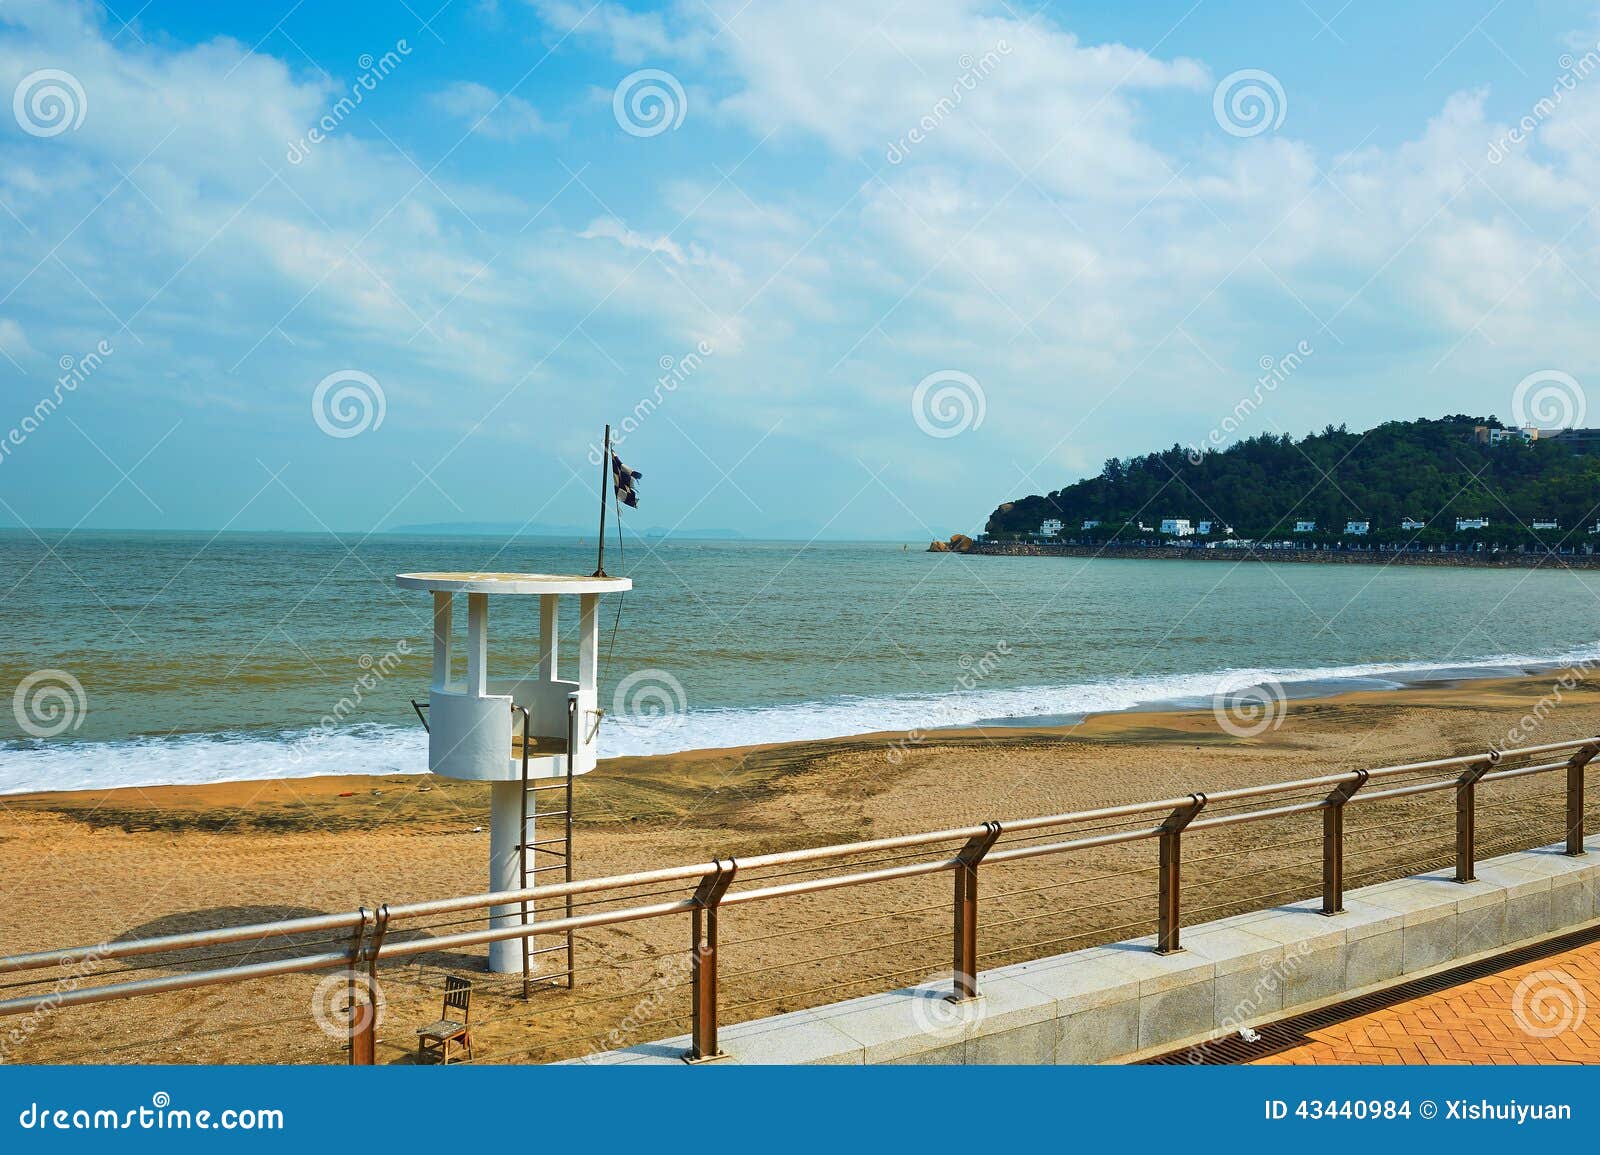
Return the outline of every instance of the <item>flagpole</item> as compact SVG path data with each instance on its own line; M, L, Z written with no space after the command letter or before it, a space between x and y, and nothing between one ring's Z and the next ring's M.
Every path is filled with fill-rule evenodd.
M604 566L605 531L606 519L607 490L612 472L610 443L610 425L605 426L600 509L600 526L598 540L598 549L597 568L592 577L606 577Z

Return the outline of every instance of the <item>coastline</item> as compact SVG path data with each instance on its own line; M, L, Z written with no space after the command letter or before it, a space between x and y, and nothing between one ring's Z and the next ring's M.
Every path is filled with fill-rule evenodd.
M606 760L575 788L577 876L590 877L956 827L991 820L1071 812L1486 750L1552 698L1552 678L1522 677L1289 701L1278 725L1246 739L1224 732L1209 709L1098 714L1072 727L1001 727L904 733ZM13 906L0 935L0 953L19 953L483 892L489 803L487 786L416 774L381 778L332 777L15 795L0 806L0 870L30 902ZM803 924L783 905L742 907L726 982L739 1019L800 1008L824 998L873 989L862 975L892 972L915 984L946 966L948 886L927 880L807 895ZM486 975L481 949L431 953L384 975L392 1030L379 1037L380 1062L411 1061L411 1026L437 1016L442 972L471 975L482 1005L480 1046L527 1060L572 1057L557 1041L616 1027L605 995L634 999L683 948L682 926L668 919L602 929L583 937L584 983L579 993L525 1004L519 982ZM342 1061L338 1043L303 1028L314 975L263 979L246 1000L221 988L76 1009L43 1022L15 1056L19 1062L218 1062L247 1049L254 1061ZM994 896L987 955L997 963L1037 952L1039 940L1114 941L1121 923L1152 918L1152 899L1128 885L1155 862L1148 847L1106 847L1071 864L1081 881L1064 904L1059 861L1021 862L1000 875L1011 898ZM1317 856L1295 842L1315 835L1313 815L1285 824L1274 849L1254 825L1198 833L1185 886L1196 910L1259 905L1262 871L1282 871L1296 889L1315 893ZM1437 795L1379 803L1350 830L1351 877L1396 878L1447 855L1454 828ZM1479 834L1486 851L1509 839L1555 841L1563 815L1545 783L1498 783ZM1522 745L1600 734L1600 677L1574 684ZM868 953L872 965L841 974L818 995L814 959L842 949ZM174 1016L204 1016L206 1031L174 1038ZM595 963L610 956L633 960L616 970ZM651 1026L629 1043L665 1033Z
M985 556L1034 556L1082 558L1230 562L1249 561L1277 563L1426 566L1460 568L1523 569L1600 568L1600 553L1540 554L1510 552L1431 552L1412 550L1383 551L1376 548L1336 549L1276 549L1122 545L1112 544L1090 545L1056 544L1036 542L971 542L963 548L939 541L931 543L927 552L949 552Z
M596 825L648 821L679 809L670 800L699 788L745 794L776 791L791 774L831 761L876 757L892 767L918 751L1038 748L1053 745L1129 747L1148 745L1275 746L1291 719L1412 710L1493 713L1511 727L1548 696L1569 667L1557 667L1517 676L1426 679L1399 688L1363 689L1288 697L1283 703L1283 725L1244 740L1221 730L1210 707L1163 704L1092 713L1071 721L998 720L966 726L884 731L802 741L784 741L606 758L576 782L593 788L594 806L575 820ZM98 828L119 826L130 833L142 830L260 831L316 828L335 831L360 828L378 811L395 816L395 796L404 795L403 821L423 826L458 824L461 805L487 805L487 786L418 773L319 775L295 778L250 778L201 783L21 792L0 797L6 808L67 814ZM1580 671L1560 696L1593 697L1600 708L1600 672ZM1509 746L1504 734L1493 740Z
M1377 662L1335 666L1228 669L1094 682L997 688L964 695L888 696L867 703L840 699L832 716L819 720L814 703L672 716L665 727L630 728L629 717L614 721L605 746L614 752L601 763L636 764L677 756L691 763L779 749L825 749L830 743L880 745L896 753L933 735L1069 733L1091 718L1101 725L1124 715L1171 715L1210 710L1219 692L1233 699L1259 697L1296 701L1331 700L1354 694L1408 693L1440 685L1468 687L1506 679L1556 680L1573 671L1584 675L1600 663L1600 644L1544 656L1505 654L1453 662ZM295 733L178 732L159 738L50 743L0 749L0 803L47 794L199 789L218 784L347 778L359 788L385 778L404 780L426 773L426 739L421 727L366 723L310 742ZM769 735L757 745L746 739L752 733ZM317 757L300 757L309 748Z

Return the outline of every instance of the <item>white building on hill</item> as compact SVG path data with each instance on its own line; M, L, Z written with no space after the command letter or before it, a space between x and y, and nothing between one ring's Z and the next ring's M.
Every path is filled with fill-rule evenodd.
M1313 520L1300 520L1295 523L1293 532L1297 534L1306 533L1314 533L1316 530L1316 522Z
M1160 532L1165 535L1180 537L1190 536L1194 531L1190 520L1178 518L1162 519L1160 526Z
M1048 538L1058 536L1063 528L1063 522L1056 518L1048 518L1043 520L1039 528L1039 536Z
M1492 446L1513 440L1531 443L1539 438L1540 432L1536 427L1526 426L1518 428L1497 428L1479 427L1476 431L1480 441L1485 441Z

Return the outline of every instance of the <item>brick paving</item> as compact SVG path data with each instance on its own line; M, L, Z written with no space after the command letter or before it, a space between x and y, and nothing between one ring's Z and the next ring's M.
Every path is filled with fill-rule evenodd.
M1600 942L1518 966L1305 1034L1305 1043L1254 1062L1265 1064L1575 1064L1600 1062Z

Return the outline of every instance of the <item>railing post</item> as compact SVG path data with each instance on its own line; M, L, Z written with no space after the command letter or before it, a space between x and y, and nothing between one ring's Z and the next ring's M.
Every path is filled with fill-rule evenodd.
M375 1061L375 1006L372 1014L363 1015L360 994L359 970L362 959L366 932L374 919L363 906L359 911L361 917L350 943L350 960L347 970L347 988L346 995L349 1020L349 1065L373 1065Z
M1501 752L1492 750L1485 761L1472 765L1458 780L1457 793L1455 881L1463 883L1475 881L1475 790L1477 782L1501 760Z
M948 1000L958 1002L977 997L977 920L978 912L977 867L1001 834L1002 828L998 822L986 822L984 833L972 837L957 855L960 860L954 871L953 970L953 990Z
M1204 793L1192 794L1190 802L1174 810L1163 825L1159 840L1158 909L1157 953L1168 954L1182 950L1180 938L1181 907L1180 903L1181 833L1199 813L1207 802Z
M1344 815L1345 805L1355 793L1365 785L1369 777L1369 771L1357 770L1355 782L1340 785L1327 796L1327 808L1323 811L1324 826L1323 849L1323 889L1322 912L1325 916L1343 912Z
M737 862L730 858L726 863L718 859L714 870L703 877L693 897L692 928L693 944L691 953L693 1018L691 1051L683 1057L687 1063L700 1063L715 1061L726 1057L719 1047L717 1037L717 928L718 904L732 882L737 869Z
M1585 853L1585 770L1587 765L1600 751L1600 746L1588 745L1579 750L1568 762L1566 790L1566 855L1579 857Z

